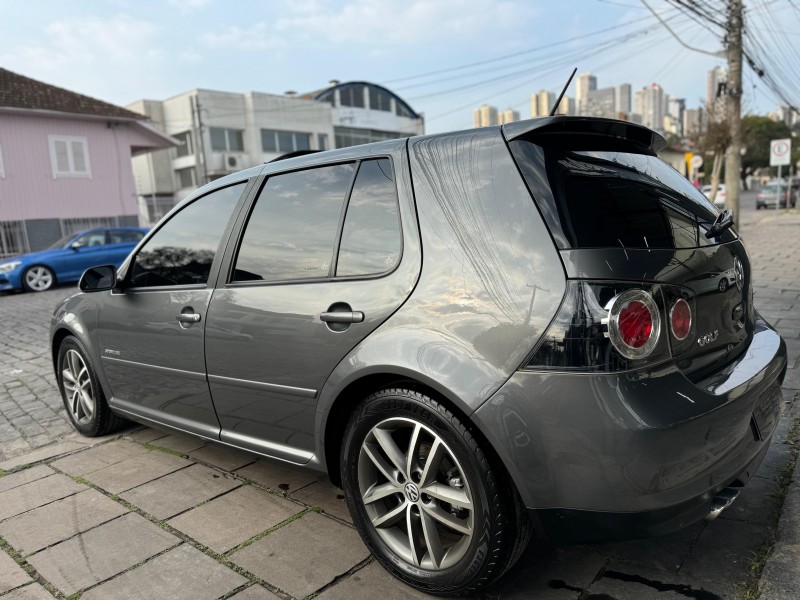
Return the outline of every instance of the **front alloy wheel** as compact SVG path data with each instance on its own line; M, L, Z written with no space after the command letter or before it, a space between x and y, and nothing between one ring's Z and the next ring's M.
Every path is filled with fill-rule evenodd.
M68 349L64 356L62 375L62 379L66 405L74 422L83 425L88 425L94 415L95 403L92 383L88 368L79 353L73 349Z
M490 457L468 427L441 402L413 389L393 388L379 391L366 398L352 413L345 432L341 460L342 483L353 521L362 538L380 564L401 581L428 593L453 595L475 591L493 582L515 563L530 539L531 525L517 492L495 458Z

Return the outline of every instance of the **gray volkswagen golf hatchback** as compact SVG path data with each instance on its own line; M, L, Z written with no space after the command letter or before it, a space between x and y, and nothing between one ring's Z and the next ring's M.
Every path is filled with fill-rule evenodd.
M199 189L160 221L121 266L89 269L80 283L81 291L56 307L51 329L53 362L67 412L77 430L90 437L111 432L126 419L176 430L328 474L343 489L359 534L380 563L400 580L430 593L468 593L497 579L517 560L532 533L567 542L660 535L721 512L759 467L777 422L786 360L785 343L754 309L750 262L727 213L722 214L688 181L655 156L665 140L642 126L609 120L554 117L461 132L382 142L280 160L225 177Z

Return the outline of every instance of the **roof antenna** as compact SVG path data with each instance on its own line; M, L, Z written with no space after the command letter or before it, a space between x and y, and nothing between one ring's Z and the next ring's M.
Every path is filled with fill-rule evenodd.
M577 66L573 71L555 103L549 115L550 117L555 116L556 111L558 106L559 106L561 101L573 78L577 71Z

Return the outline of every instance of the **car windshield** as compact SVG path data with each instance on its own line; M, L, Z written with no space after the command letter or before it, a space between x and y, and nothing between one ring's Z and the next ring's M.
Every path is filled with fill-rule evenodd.
M65 247L67 243L75 237L75 234L71 234L61 238L46 248L48 250L60 249Z

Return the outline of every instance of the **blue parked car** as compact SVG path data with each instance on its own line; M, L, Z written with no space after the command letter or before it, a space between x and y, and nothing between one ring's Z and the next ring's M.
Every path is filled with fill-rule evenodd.
M148 230L134 227L116 227L112 228L98 228L68 235L51 245L48 249L11 258L0 260L0 291L20 289L27 291L39 292L49 290L57 283L78 281L85 270L94 266L112 264L119 266Z

